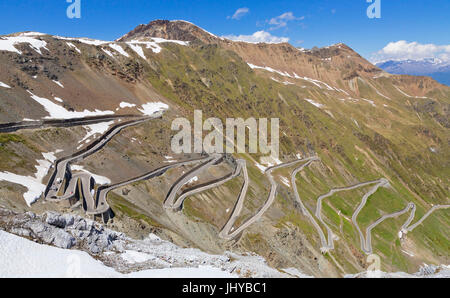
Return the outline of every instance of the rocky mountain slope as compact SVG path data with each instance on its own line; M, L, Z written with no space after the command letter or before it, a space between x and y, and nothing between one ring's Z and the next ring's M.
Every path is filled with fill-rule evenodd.
M107 199L113 218L108 220L107 227L137 238L145 238L150 232L182 246L195 247L211 253L221 254L227 250L240 253L253 252L264 257L273 268L296 268L305 274L317 276L341 276L365 271L369 265L360 238L377 220L414 204L414 209L383 221L371 230L373 253L380 256L383 271L417 272L422 263L449 264L449 209L432 207L449 205L449 119L450 89L427 77L392 75L369 63L346 45L340 44L320 49L300 50L288 44L254 44L225 40L184 21L156 21L138 27L114 42L54 36L30 32L0 37L0 122L26 124L34 120L63 118L70 123L76 118L118 116L105 122L68 127L54 126L0 133L0 206L17 211L44 212L50 210L85 215L82 195L78 202L54 202L41 198L29 207L24 199L24 194L42 193L55 168L51 166L57 159L72 155L91 144L110 128L126 120L125 116L139 117L152 115L157 107L165 107L163 116L125 129L107 141L101 149L69 166L73 172L95 173L96 184L115 184L144 174L165 165L197 157L172 153L170 147L172 119L182 116L192 120L194 108L202 110L205 117L280 118L280 160L284 163L297 159L315 156L319 159L292 176L292 172L302 163L273 170L272 175L277 195L259 219L231 240L220 238L220 231L229 220L245 180L243 174L219 186L191 196L185 201L181 212L164 209L163 203L173 184L196 165L177 166L153 178L134 182L109 192ZM235 230L264 207L273 184L263 170L259 154L235 154L205 169L187 187L194 187L225 176L236 168L236 160L245 160L248 173L248 188L242 208L233 225ZM334 249L324 249L320 233L326 235L330 231ZM318 198L336 189L322 201L321 214L316 214ZM355 211L365 196L367 200L354 221ZM374 182L384 178L388 183L376 188ZM410 217L413 230L408 232L406 223ZM347 191L338 189L355 185Z

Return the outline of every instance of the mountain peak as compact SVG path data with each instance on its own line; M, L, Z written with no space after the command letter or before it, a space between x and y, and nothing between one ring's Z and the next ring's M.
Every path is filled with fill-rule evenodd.
M162 38L172 40L178 40L191 42L200 40L200 41L209 43L216 42L221 39L213 34L212 34L188 21L178 20L171 21L167 20L154 20L147 24L141 24L131 31L117 40L118 41L122 41L141 40L151 38Z

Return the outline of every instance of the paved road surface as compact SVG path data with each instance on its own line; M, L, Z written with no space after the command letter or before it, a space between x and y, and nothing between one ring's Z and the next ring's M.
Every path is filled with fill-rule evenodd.
M91 213L95 212L95 200L91 193L92 188L96 181L88 174L80 174L72 175L70 168L70 164L83 159L99 150L110 140L123 129L132 126L145 122L160 116L160 114L156 114L151 117L146 117L116 125L107 132L100 138L86 148L70 156L58 160L48 184L45 193L45 199L51 201L57 201L66 200L75 197L78 183L79 180L82 186L81 190L85 203L84 205L87 212ZM62 192L62 195L57 195ZM65 180L67 183L63 183ZM66 189L64 186L66 184Z
M368 198L381 187L388 185L388 181L383 178L376 181L366 182L347 187L333 189L328 193L318 198L315 215L326 228L328 236L328 243L320 226L303 203L299 196L295 176L304 168L320 158L314 157L293 161L268 168L265 173L271 185L270 191L267 200L257 213L237 228L233 227L242 210L249 183L246 161L241 159L237 160L235 169L232 173L220 178L194 187L185 191L177 198L179 192L191 179L223 159L223 155L218 154L174 163L157 169L138 177L134 178L112 185L99 187L98 192L94 193L95 180L90 174L84 173L71 174L70 164L82 160L100 149L124 128L142 123L149 120L161 116L157 114L151 117L146 117L116 125L100 138L86 148L70 156L58 160L53 174L47 186L45 193L45 199L52 201L67 200L80 195L83 199L83 205L87 214L95 215L107 212L110 208L106 200L107 194L114 189L139 181L146 180L162 175L168 170L179 166L201 162L201 164L179 178L172 186L164 203L164 208L180 210L186 198L219 186L243 174L244 182L237 200L229 219L220 232L218 236L229 240L233 239L261 217L274 202L277 189L277 184L273 178L272 171L284 167L288 167L300 162L307 161L292 172L291 181L296 201L300 206L304 215L308 217L316 229L319 235L323 252L334 249L334 234L327 224L323 220L321 215L322 201L337 192L354 189L374 183L378 183L364 195L360 204L355 211L352 217L352 221L359 233L362 250L368 254L372 253L371 232L374 228L386 219L400 216L411 210L411 214L402 227L402 233L411 232L436 210L450 208L450 205L437 205L432 208L420 219L414 225L410 225L415 215L416 206L412 203L402 210L382 217L370 225L366 230L367 239L366 240L357 223L357 217L367 202ZM23 129L35 125L73 125L85 125L89 123L96 123L118 118L116 117L103 117L92 119L76 119L71 122L36 123L32 124L22 123L0 125L0 129Z
M379 187L384 187L388 185L390 183L385 178L381 178L377 184L372 188L364 195L360 204L357 208L353 214L352 219L353 224L357 229L360 238L361 248L366 254L370 254L370 253L367 249L366 251L365 242L365 238L357 222L357 218L359 214L363 208L366 204L369 197L377 191Z
M252 224L261 218L262 216L268 209L272 204L275 199L276 195L277 188L277 184L273 178L272 171L285 167L288 167L301 162L307 162L301 167L305 167L313 161L319 159L316 157L311 157L304 159L300 159L285 163L274 166L266 169L265 173L271 185L271 188L267 199L264 205L260 208L258 212L250 218L237 228L233 230L233 226L242 210L244 201L248 187L248 175L246 166L243 167L244 177L244 184L241 190L238 200L228 221L222 229L219 234L219 236L225 239L230 240L236 237Z
M323 253L327 251L328 251L326 238L320 226L316 221L304 204L299 195L296 182L296 177L299 172L303 170L303 168L307 166L314 161L318 161L321 159L317 158L313 160L311 160L307 163L294 170L291 175L291 185L292 185L295 198L296 201L299 205L303 214L309 219L315 228L319 236L321 243L321 248L320 248Z
M159 168L151 171L143 175L118 183L113 185L105 186L100 187L97 193L95 200L97 202L96 205L95 211L89 214L101 214L105 212L109 209L106 199L109 192L115 189L137 182L154 178L162 175L170 169L182 166L200 162L209 159L209 157L202 157L174 163Z
M338 192L351 190L366 186L371 184L378 183L381 181L379 180L375 180L377 181L372 181L360 183L350 186L347 187L335 188L331 190L326 194L322 195L317 199L317 203L315 215L318 219L325 227L327 231L328 239L328 243L324 244L325 243L322 243L322 247L326 250L333 250L334 248L334 242L335 236L331 229L322 218L322 201L326 198L331 196L335 193Z
M366 232L366 238L365 247L361 249L366 253L371 255L373 251L371 240L371 231L378 225L387 219L391 218L395 218L400 216L406 213L411 209L415 209L415 204L413 203L409 203L406 208L400 211L389 214L383 216L373 223L367 227Z
M40 129L50 127L69 127L87 125L99 123L112 121L120 119L133 118L142 118L142 116L136 115L108 115L104 116L98 116L78 118L66 119L47 119L42 120L26 121L7 123L0 123L0 133L7 133L14 132L19 130L28 129Z
M407 221L403 226L402 229L403 232L411 232L421 224L422 224L424 220L430 216L433 212L442 209L446 209L450 208L450 205L435 205L419 220L414 224L410 226L408 225L411 223L412 219ZM411 217L414 218L414 215L416 215L412 213ZM414 210L415 213L415 207L413 210Z
M218 179L211 181L205 183L194 187L183 192L173 204L172 208L180 210L182 209L184 201L189 197L193 196L198 193L200 193L219 186L224 184L229 181L239 176L245 163L245 160L240 159L236 161L236 165L232 173L226 175Z
M211 166L219 162L224 156L220 154L213 154L206 159L203 163L187 172L174 183L168 193L164 202L164 207L167 209L176 209L180 207L181 203L176 203L176 197L181 188L188 183L188 182Z

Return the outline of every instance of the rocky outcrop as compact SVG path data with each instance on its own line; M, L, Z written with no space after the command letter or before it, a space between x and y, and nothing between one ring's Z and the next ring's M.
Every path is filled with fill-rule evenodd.
M193 42L198 41L206 43L216 43L221 39L189 22L183 21L156 20L146 24L142 24L136 27L136 28L120 38L117 41L123 42L137 40L147 39L152 37Z
M93 221L78 216L67 214L62 215L55 212L48 212L42 215L37 215L31 212L20 214L15 213L4 209L0 209L0 228L13 234L31 239L37 242L55 246L61 248L67 249L76 248L85 250L93 254L98 254L103 252L121 248L126 238L123 234L105 228L101 225Z
M242 255L226 252L222 255L209 254L193 248L182 248L151 234L143 240L134 240L121 233L110 230L93 221L75 215L52 212L47 212L42 215L37 215L31 212L21 214L5 209L0 208L0 229L19 236L24 237L39 243L50 245L65 249L84 250L108 266L122 273L128 273L151 269L174 268L197 268L201 266L211 266L244 277L266 278L275 277L290 277L291 275L280 272L273 268L269 267L263 258L254 254Z

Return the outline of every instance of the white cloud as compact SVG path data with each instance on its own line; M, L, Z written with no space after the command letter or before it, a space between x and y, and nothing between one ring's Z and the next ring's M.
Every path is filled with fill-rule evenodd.
M271 30L280 29L278 28L286 27L288 22L292 21L296 21L303 20L304 18L304 16L300 17L295 17L293 13L291 12L286 12L282 14L281 15L270 19L268 22L271 26L272 24L274 26L269 29Z
M239 20L250 11L248 8L244 7L242 8L237 9L235 13L234 12L233 16L229 17L227 17L235 20Z
M402 40L394 42L388 43L384 48L377 52L372 55L371 59L373 62L377 62L389 60L404 60L409 59L414 60L418 60L426 58L436 58L440 59L444 61L450 61L450 45L423 44L416 42L409 42Z
M227 35L222 37L235 41L242 41L252 43L281 43L288 42L290 38L286 37L279 37L271 35L269 32L263 31L258 31L250 35Z

